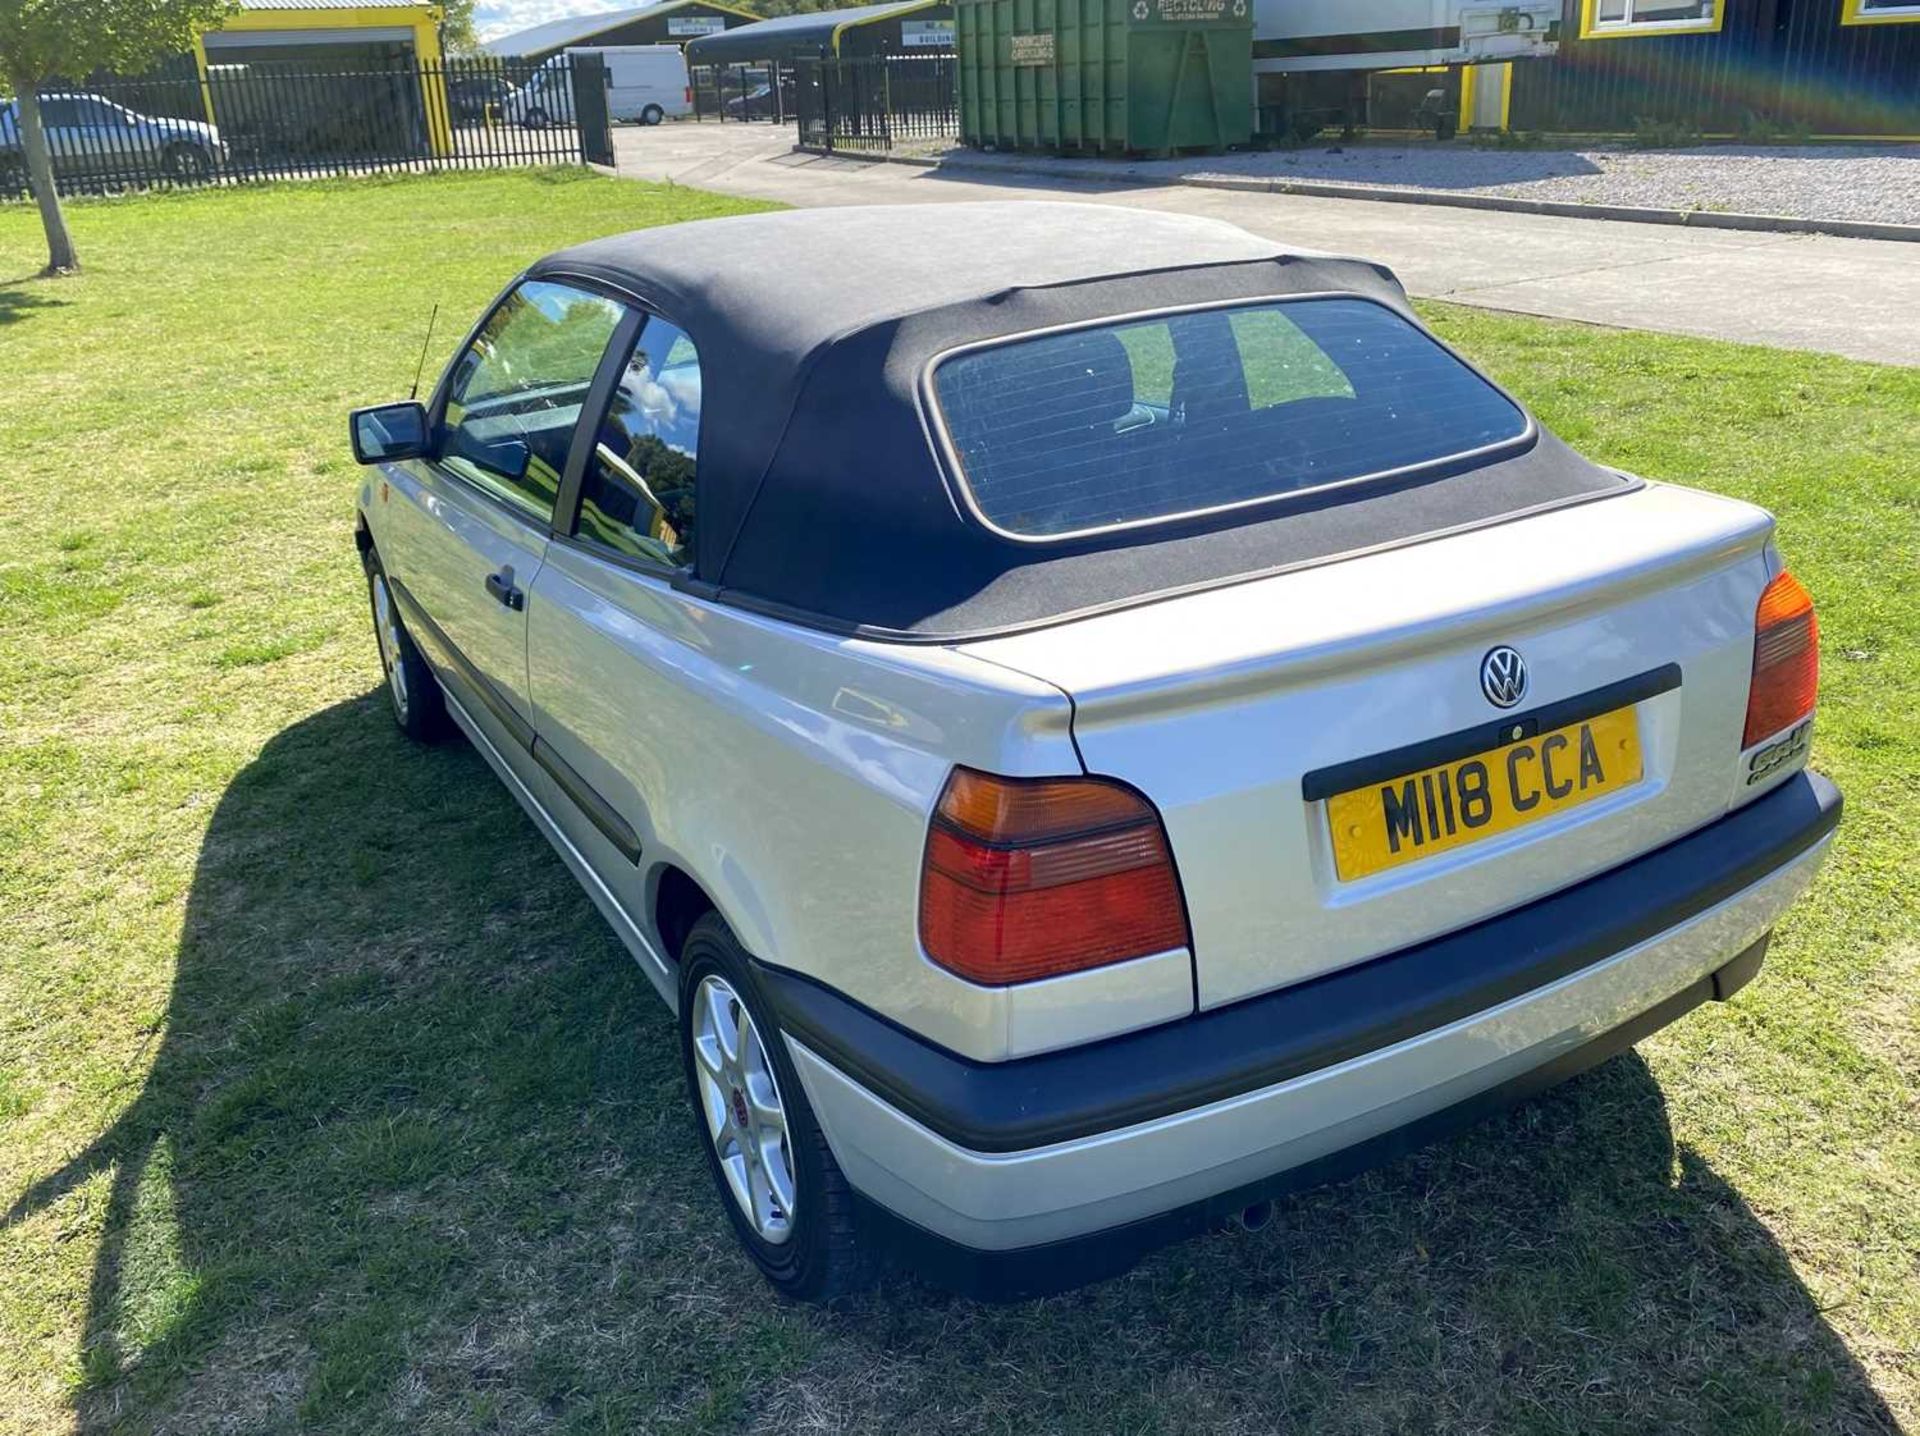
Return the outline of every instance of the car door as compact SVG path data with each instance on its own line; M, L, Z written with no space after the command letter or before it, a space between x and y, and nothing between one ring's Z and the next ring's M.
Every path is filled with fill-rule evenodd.
M52 166L57 175L75 175L85 173L87 168L86 159L82 146L83 132L80 122L79 99L71 96L43 96L40 101L40 116Z
M24 182L24 150L17 102L0 105L0 197L14 198Z
M115 118L110 107L93 96L71 95L43 101L43 120L56 166L62 173L95 176L109 173L116 167L125 135L123 127L108 122Z
M636 864L651 832L650 805L664 800L678 741L701 744L706 727L684 676L703 647L700 606L673 586L691 560L696 519L695 484L701 410L701 370L695 345L677 326L658 316L646 318L624 358L604 409L597 416L580 474L576 514L566 515L535 584L528 650L542 764L573 801L568 829L630 911L638 901Z
M443 380L434 405L434 457L393 469L394 492L384 497L375 518L376 542L412 631L459 702L524 747L531 747L533 714L526 661L527 610L578 421L596 370L625 311L615 300L583 288L539 279L515 285L480 325Z
M139 173L148 167L143 164L144 137L136 119L129 111L100 97L82 95L73 100L79 133L79 145L91 173L121 177Z

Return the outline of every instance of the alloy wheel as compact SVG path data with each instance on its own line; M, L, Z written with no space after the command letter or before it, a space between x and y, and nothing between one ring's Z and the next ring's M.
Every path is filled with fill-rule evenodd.
M166 157L166 167L171 177L185 181L195 181L205 179L211 172L212 167L210 158L205 151L196 146L186 145L174 147Z
M725 980L711 974L702 980L694 996L692 1035L701 1110L730 1192L760 1238L773 1246L787 1242L793 1233L797 1182L785 1108L766 1049L745 1004Z
M376 573L372 578L373 600L376 630L381 659L397 715L404 725L407 718L409 698L398 617L383 574Z

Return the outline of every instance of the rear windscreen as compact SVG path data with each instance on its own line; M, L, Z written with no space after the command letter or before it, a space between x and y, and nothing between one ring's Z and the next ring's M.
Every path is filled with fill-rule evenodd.
M1398 313L1365 300L1335 298L1274 302L1085 328L956 355L936 365L932 387L973 503L990 524L1023 537L1059 537L1265 500L1456 457L1524 436L1530 423L1515 404Z

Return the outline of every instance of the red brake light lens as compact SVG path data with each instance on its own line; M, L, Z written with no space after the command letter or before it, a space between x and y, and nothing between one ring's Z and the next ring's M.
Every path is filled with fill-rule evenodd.
M1743 750L1791 727L1814 711L1818 684L1818 627L1811 595L1791 574L1783 571L1766 586L1757 605L1752 677L1743 740Z
M1174 864L1158 814L1138 792L1102 779L1008 779L960 768L950 776L931 823L922 874L920 924L922 946L933 960L975 983L1005 985L1056 976L1188 946L1188 929Z

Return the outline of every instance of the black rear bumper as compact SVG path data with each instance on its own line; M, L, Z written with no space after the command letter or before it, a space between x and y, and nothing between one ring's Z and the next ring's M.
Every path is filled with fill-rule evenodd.
M1747 888L1809 849L1834 829L1843 806L1838 788L1819 774L1801 773L1760 799L1673 843L1534 903L1424 943L1325 976L1138 1032L1039 1056L998 1063L973 1062L927 1041L807 977L762 965L757 975L786 1032L886 1102L956 1145L978 1152L1014 1152L1129 1126L1271 1086L1428 1032L1538 988L1665 932ZM1697 1001L1715 995L1710 981Z
M1043 1296L1124 1273L1152 1251L1217 1227L1253 1204L1349 1176L1385 1164L1560 1083L1612 1057L1710 999L1723 1000L1758 973L1768 941L1764 937L1720 969L1633 1020L1506 1083L1379 1136L1245 1186L1120 1227L1062 1241L1010 1251L979 1251L925 1230L855 1192L864 1237L906 1267L943 1288L984 1301L1013 1301Z

